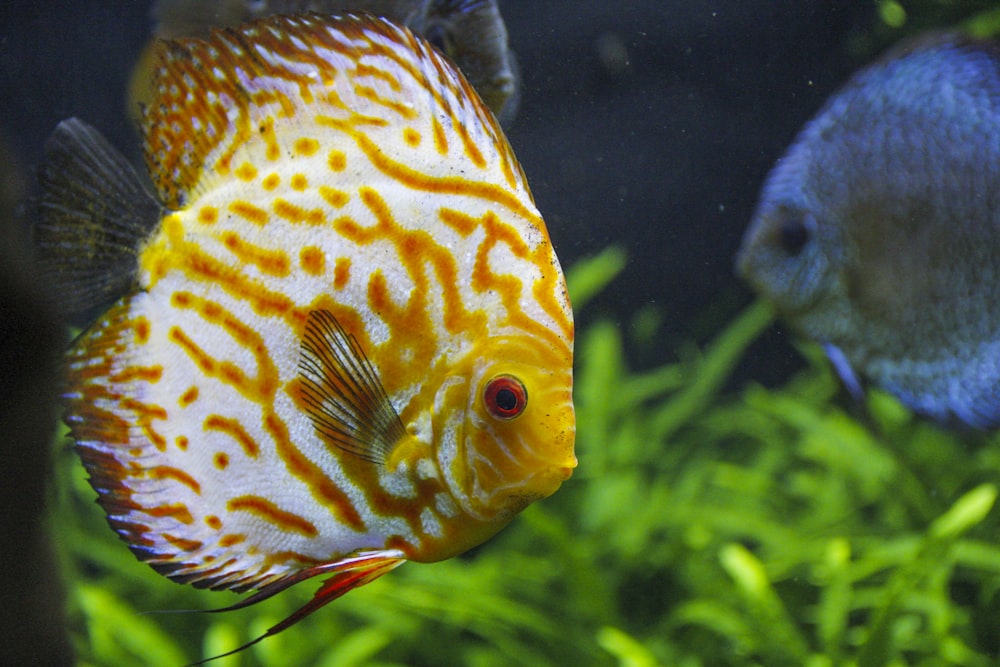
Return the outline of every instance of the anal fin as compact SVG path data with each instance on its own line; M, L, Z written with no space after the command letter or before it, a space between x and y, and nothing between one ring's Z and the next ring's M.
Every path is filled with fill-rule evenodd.
M269 598L304 580L317 576L332 574L322 585L312 599L289 616L259 636L233 650L192 663L185 667L193 667L240 652L290 627L324 606L354 589L367 584L402 564L406 559L402 551L395 550L360 552L335 562L322 564L299 571L292 575L261 588L255 593L231 606L210 610L210 613L233 611L247 607Z

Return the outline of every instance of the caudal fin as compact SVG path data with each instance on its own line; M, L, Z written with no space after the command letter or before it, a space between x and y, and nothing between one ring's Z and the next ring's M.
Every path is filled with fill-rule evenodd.
M76 319L116 300L131 288L135 280L139 247L157 225L162 213L161 207L143 186L141 178L129 162L96 129L73 117L60 123L46 143L45 159L38 172L41 194L38 204L38 220L34 230L34 240L38 262L50 284L55 302L69 319Z

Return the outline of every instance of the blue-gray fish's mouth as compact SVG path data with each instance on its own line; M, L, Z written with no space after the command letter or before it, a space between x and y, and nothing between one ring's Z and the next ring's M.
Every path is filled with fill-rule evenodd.
M791 256L769 237L771 230L750 228L735 258L735 269L738 276L760 296L774 305L786 317L792 318L805 312L812 310L830 294L828 259L821 253L812 250L808 256Z
M778 301L778 294L781 287L779 272L780 263L788 260L766 244L761 237L764 230L758 229L757 225L752 224L745 235L742 243L735 257L735 269L738 277L746 283L758 294L768 300L774 302Z

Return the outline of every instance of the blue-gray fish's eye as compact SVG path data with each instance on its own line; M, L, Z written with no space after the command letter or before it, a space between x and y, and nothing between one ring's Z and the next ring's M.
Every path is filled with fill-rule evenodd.
M778 226L778 238L783 249L791 256L798 256L811 238L811 231L805 213L789 211L785 213Z

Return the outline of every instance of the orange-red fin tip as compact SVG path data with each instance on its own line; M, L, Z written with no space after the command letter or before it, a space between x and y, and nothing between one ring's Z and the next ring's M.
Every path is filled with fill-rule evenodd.
M322 585L311 600L285 619L268 629L265 633L230 651L191 663L187 667L205 664L213 660L238 653L290 627L324 606L354 589L367 584L405 562L405 554L396 550L385 551L362 552L339 561L318 565L298 572L262 588L252 595L231 606L208 611L212 613L231 611L247 607L269 598L306 579L327 574L333 574Z
M354 336L348 334L329 311L318 310L310 312L300 349L299 375L302 385L302 396L317 434L329 446L349 452L373 463L384 464L392 450L406 435L405 428L387 396L376 370L367 358Z

